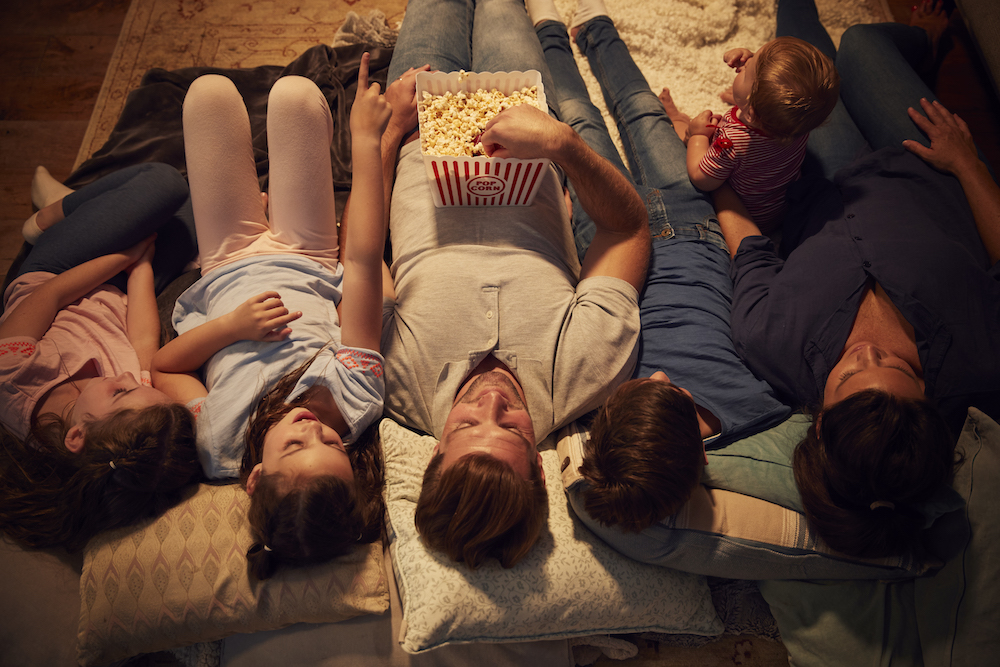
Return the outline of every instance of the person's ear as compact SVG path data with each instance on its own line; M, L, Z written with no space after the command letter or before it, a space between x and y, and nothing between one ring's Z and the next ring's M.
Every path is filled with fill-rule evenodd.
M821 432L822 424L823 412L819 412L815 417L816 429L817 436Z
M262 474L262 464L258 463L252 470L247 479L246 486L247 495L251 496L254 494L256 487Z
M439 452L440 442L436 444L435 445L432 452L432 458L437 455L438 455Z
M78 424L70 428L65 437L64 444L69 451L76 454L81 452L85 444L86 431L83 425Z
M539 468L543 485L544 485L546 480L544 467L542 464L542 458L540 453L537 453L537 464Z

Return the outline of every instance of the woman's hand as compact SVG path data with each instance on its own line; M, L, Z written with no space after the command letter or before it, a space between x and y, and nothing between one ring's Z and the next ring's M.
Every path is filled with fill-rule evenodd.
M376 82L369 84L368 79L370 54L366 52L362 56L355 100L350 114L350 125L353 138L359 138L366 135L379 140L386 127L392 114L392 108L384 96L380 95L380 85Z
M725 63L732 68L738 68L744 66L749 59L755 54L747 48L735 48L725 52L723 58Z
M269 291L257 295L249 299L227 315L227 327L232 333L234 340L253 340L267 342L283 341L293 331L285 325L301 317L301 311L290 313L283 303L278 292Z
M927 135L931 143L929 148L916 141L907 140L902 143L904 147L939 170L958 176L960 172L975 168L979 160L977 150L967 124L957 115L950 112L937 101L931 102L922 98L920 102L926 116L921 114L912 107L908 109L908 114L921 131Z
M414 129L418 122L416 88L415 76L419 72L425 72L430 70L430 65L425 65L419 68L410 68L398 79L389 83L385 93L385 98L390 104L392 112L389 128L402 136Z

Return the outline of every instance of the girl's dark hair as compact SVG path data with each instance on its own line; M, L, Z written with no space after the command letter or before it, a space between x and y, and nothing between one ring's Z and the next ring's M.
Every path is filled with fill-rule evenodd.
M349 552L355 545L372 543L381 538L384 522L384 503L382 495L384 472L377 422L367 429L347 450L354 475L354 485L332 475L307 479L294 486L280 474L261 475L251 498L248 519L256 542L247 552L248 572L255 580L271 578L279 566L286 565L295 567L324 562ZM246 447L241 466L240 480L244 487L253 468L261 461L266 433L291 410L306 403L307 395L301 396L289 404L285 401L315 356L282 378L262 396L248 425L245 437Z
M247 552L248 572L255 580L269 579L280 565L295 567L325 562L350 552L356 545L373 543L381 538L384 522L384 506L382 496L383 471L377 423L369 427L347 452L356 475L353 484L331 475L304 480L301 484L291 485L282 474L261 475L252 496L248 516L255 543Z
M597 411L580 472L591 484L583 494L586 512L604 526L618 526L624 531L639 532L679 510L687 500L700 480L704 465L704 450L694 401L673 384L644 378L629 381L621 385Z
M793 469L807 518L826 542L839 552L858 557L884 557L903 554L917 547L925 521L919 506L950 481L956 465L954 441L943 417L927 399L902 398L880 390L869 389L853 395L818 413L805 438L794 450Z
M71 552L80 551L96 533L130 524L163 511L179 499L179 491L199 475L201 468L196 451L194 420L189 410L175 402L135 410L123 410L104 419L87 423L84 446L79 453L70 452L63 443L69 425L56 415L47 412L39 417L25 443L5 432L0 449L0 531L23 545L34 548L62 546Z

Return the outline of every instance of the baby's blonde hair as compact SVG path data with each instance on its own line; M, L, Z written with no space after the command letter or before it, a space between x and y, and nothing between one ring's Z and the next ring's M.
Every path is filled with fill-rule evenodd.
M758 126L776 139L790 139L808 132L821 125L833 110L839 95L840 79L833 62L814 46L798 38L783 36L768 42L757 55L756 78L748 99Z

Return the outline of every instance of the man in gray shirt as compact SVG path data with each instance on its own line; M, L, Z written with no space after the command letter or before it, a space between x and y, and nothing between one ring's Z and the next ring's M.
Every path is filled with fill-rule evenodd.
M417 141L396 149L415 123L413 69L427 63L440 70L506 71L536 69L548 76L541 49L522 4L506 0L477 3L473 11L456 12L451 2L412 0L389 71L393 83L386 93L395 113L382 144L388 184L395 180L390 203L390 230L393 258L387 285L382 350L386 358L387 413L398 421L434 435L440 442L425 475L416 515L417 528L430 546L473 568L492 556L509 568L530 550L545 523L547 502L536 444L554 430L601 404L615 386L629 377L635 363L639 329L638 294L645 279L650 243L645 205L627 178L594 151L568 126L529 106L514 107L497 116L482 134L482 142L494 157L549 158L564 171L597 232L582 262L578 259L563 190L555 168L546 170L534 203L530 207L435 208ZM489 20L489 29L473 33L474 20Z

